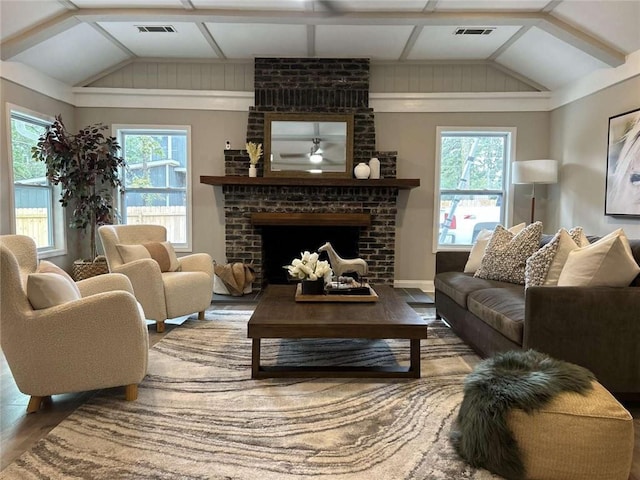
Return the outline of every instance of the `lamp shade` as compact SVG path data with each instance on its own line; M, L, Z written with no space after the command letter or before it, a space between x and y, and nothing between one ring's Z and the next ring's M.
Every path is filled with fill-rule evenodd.
M517 184L550 184L557 183L558 179L558 163L556 160L544 159L539 160L517 161L512 163L512 183Z

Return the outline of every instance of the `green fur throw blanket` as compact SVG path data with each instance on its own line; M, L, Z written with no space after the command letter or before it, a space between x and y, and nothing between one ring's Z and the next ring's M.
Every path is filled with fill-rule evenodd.
M530 414L542 407L557 394L567 391L583 393L592 388L591 381L595 379L594 375L585 368L555 359L533 350L505 352L483 361L465 379L464 396L457 419L452 428L450 438L459 455L474 467L481 467L512 480L524 479L526 474L518 446L507 424L507 412L513 408L519 408Z

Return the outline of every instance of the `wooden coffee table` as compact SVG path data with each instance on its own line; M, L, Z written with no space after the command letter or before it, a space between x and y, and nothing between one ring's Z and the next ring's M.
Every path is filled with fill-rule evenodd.
M252 378L287 377L364 377L385 378L389 377L420 378L420 339L427 339L427 325L425 320L421 317L388 286L373 286L379 297L378 302L360 303L308 303L295 301L295 285L268 285L248 323L248 337L252 339ZM394 365L369 367L359 366L260 366L261 338L299 339L303 338L406 339L410 340L410 363L408 367Z

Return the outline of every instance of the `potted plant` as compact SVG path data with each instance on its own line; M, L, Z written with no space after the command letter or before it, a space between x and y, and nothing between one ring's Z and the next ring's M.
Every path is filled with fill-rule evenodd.
M32 159L45 162L47 169L47 178L52 184L61 186L61 196L60 201L63 207L72 206L72 213L69 226L81 230L84 235L89 228L90 252L90 260L81 260L74 262L74 276L77 280L108 271L106 264L92 267L83 265L95 265L96 255L96 233L99 225L112 223L114 214L113 201L113 193L116 188L122 191L123 187L118 175L119 169L125 166L124 159L119 156L120 146L115 137L105 136L102 132L107 126L100 124L91 125L82 129L76 134L69 133L60 116L56 116L53 123L39 139L37 145L32 150Z

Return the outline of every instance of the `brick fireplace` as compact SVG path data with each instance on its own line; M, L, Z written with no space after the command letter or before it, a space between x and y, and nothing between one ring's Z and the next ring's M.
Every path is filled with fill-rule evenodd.
M258 165L258 179L248 179L248 156L244 150L225 150L225 177L201 177L202 182L221 186L225 199L226 261L254 263L257 275L253 288L261 288L266 280L262 274L266 254L262 237L264 228L273 228L273 224L264 222L264 214L275 214L286 225L321 225L327 218L339 218L346 225L350 216L369 219L364 223L358 220L356 227L360 229L356 249L358 256L366 260L369 266L369 279L371 283L392 285L394 279L397 184L390 179L396 179L396 152L375 151L374 111L368 106L369 78L369 59L328 59L256 58L255 63L255 106L250 108L247 129L247 141L264 143L264 113L279 112L349 113L354 115L354 164L376 156L380 159L382 180L357 180L339 179L323 182L281 178L277 180L262 178L262 161ZM318 246L328 240L318 237Z

